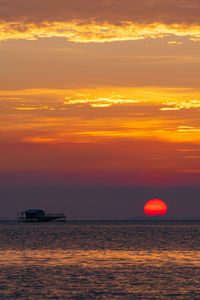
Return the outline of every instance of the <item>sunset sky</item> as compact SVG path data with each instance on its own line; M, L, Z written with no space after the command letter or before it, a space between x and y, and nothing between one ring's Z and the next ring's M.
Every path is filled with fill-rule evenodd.
M169 217L200 217L200 176L200 2L196 0L36 0L0 0L0 200L2 204L0 216L15 216L16 210L47 205L51 209L65 210L70 218L129 218L143 215L142 208L145 202L154 197L161 198L169 204L168 211Z

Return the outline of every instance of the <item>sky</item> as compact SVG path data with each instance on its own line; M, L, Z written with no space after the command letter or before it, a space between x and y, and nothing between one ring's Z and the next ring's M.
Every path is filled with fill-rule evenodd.
M134 218L144 216L143 208L146 201L153 198L161 198L168 206L168 218L187 218L200 217L200 137L200 5L197 0L84 0L33 0L0 0L0 177L0 216L14 217L17 210L23 210L27 208L42 208L46 205L49 210L63 210L72 219Z

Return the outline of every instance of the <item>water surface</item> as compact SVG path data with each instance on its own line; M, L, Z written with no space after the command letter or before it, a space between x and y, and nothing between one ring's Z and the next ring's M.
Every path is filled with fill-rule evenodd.
M146 222L142 221L134 222L68 222L63 224L59 223L28 223L0 222L0 299L166 299L170 297L178 299L200 299L200 222L186 222L164 221Z

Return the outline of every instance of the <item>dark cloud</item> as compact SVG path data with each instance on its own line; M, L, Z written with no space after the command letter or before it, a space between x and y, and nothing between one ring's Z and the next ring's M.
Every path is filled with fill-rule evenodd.
M117 0L66 0L42 0L29 0L31 1L23 0L0 0L0 20L5 21L12 21L23 20L27 22L32 22L36 23L46 21L63 21L78 20L82 22L94 21L101 22L107 21L116 24L122 21L132 21L138 23L147 23L162 22L168 24L172 23L191 24L195 23L199 24L200 6L200 2L195 0L123 0L125 1Z

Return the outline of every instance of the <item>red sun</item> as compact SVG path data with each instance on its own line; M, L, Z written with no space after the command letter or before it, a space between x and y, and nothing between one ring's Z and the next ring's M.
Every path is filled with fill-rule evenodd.
M159 215L164 216L167 212L167 206L162 200L158 199L153 199L151 200L150 200L146 203L144 207L144 211L147 216L154 216Z

